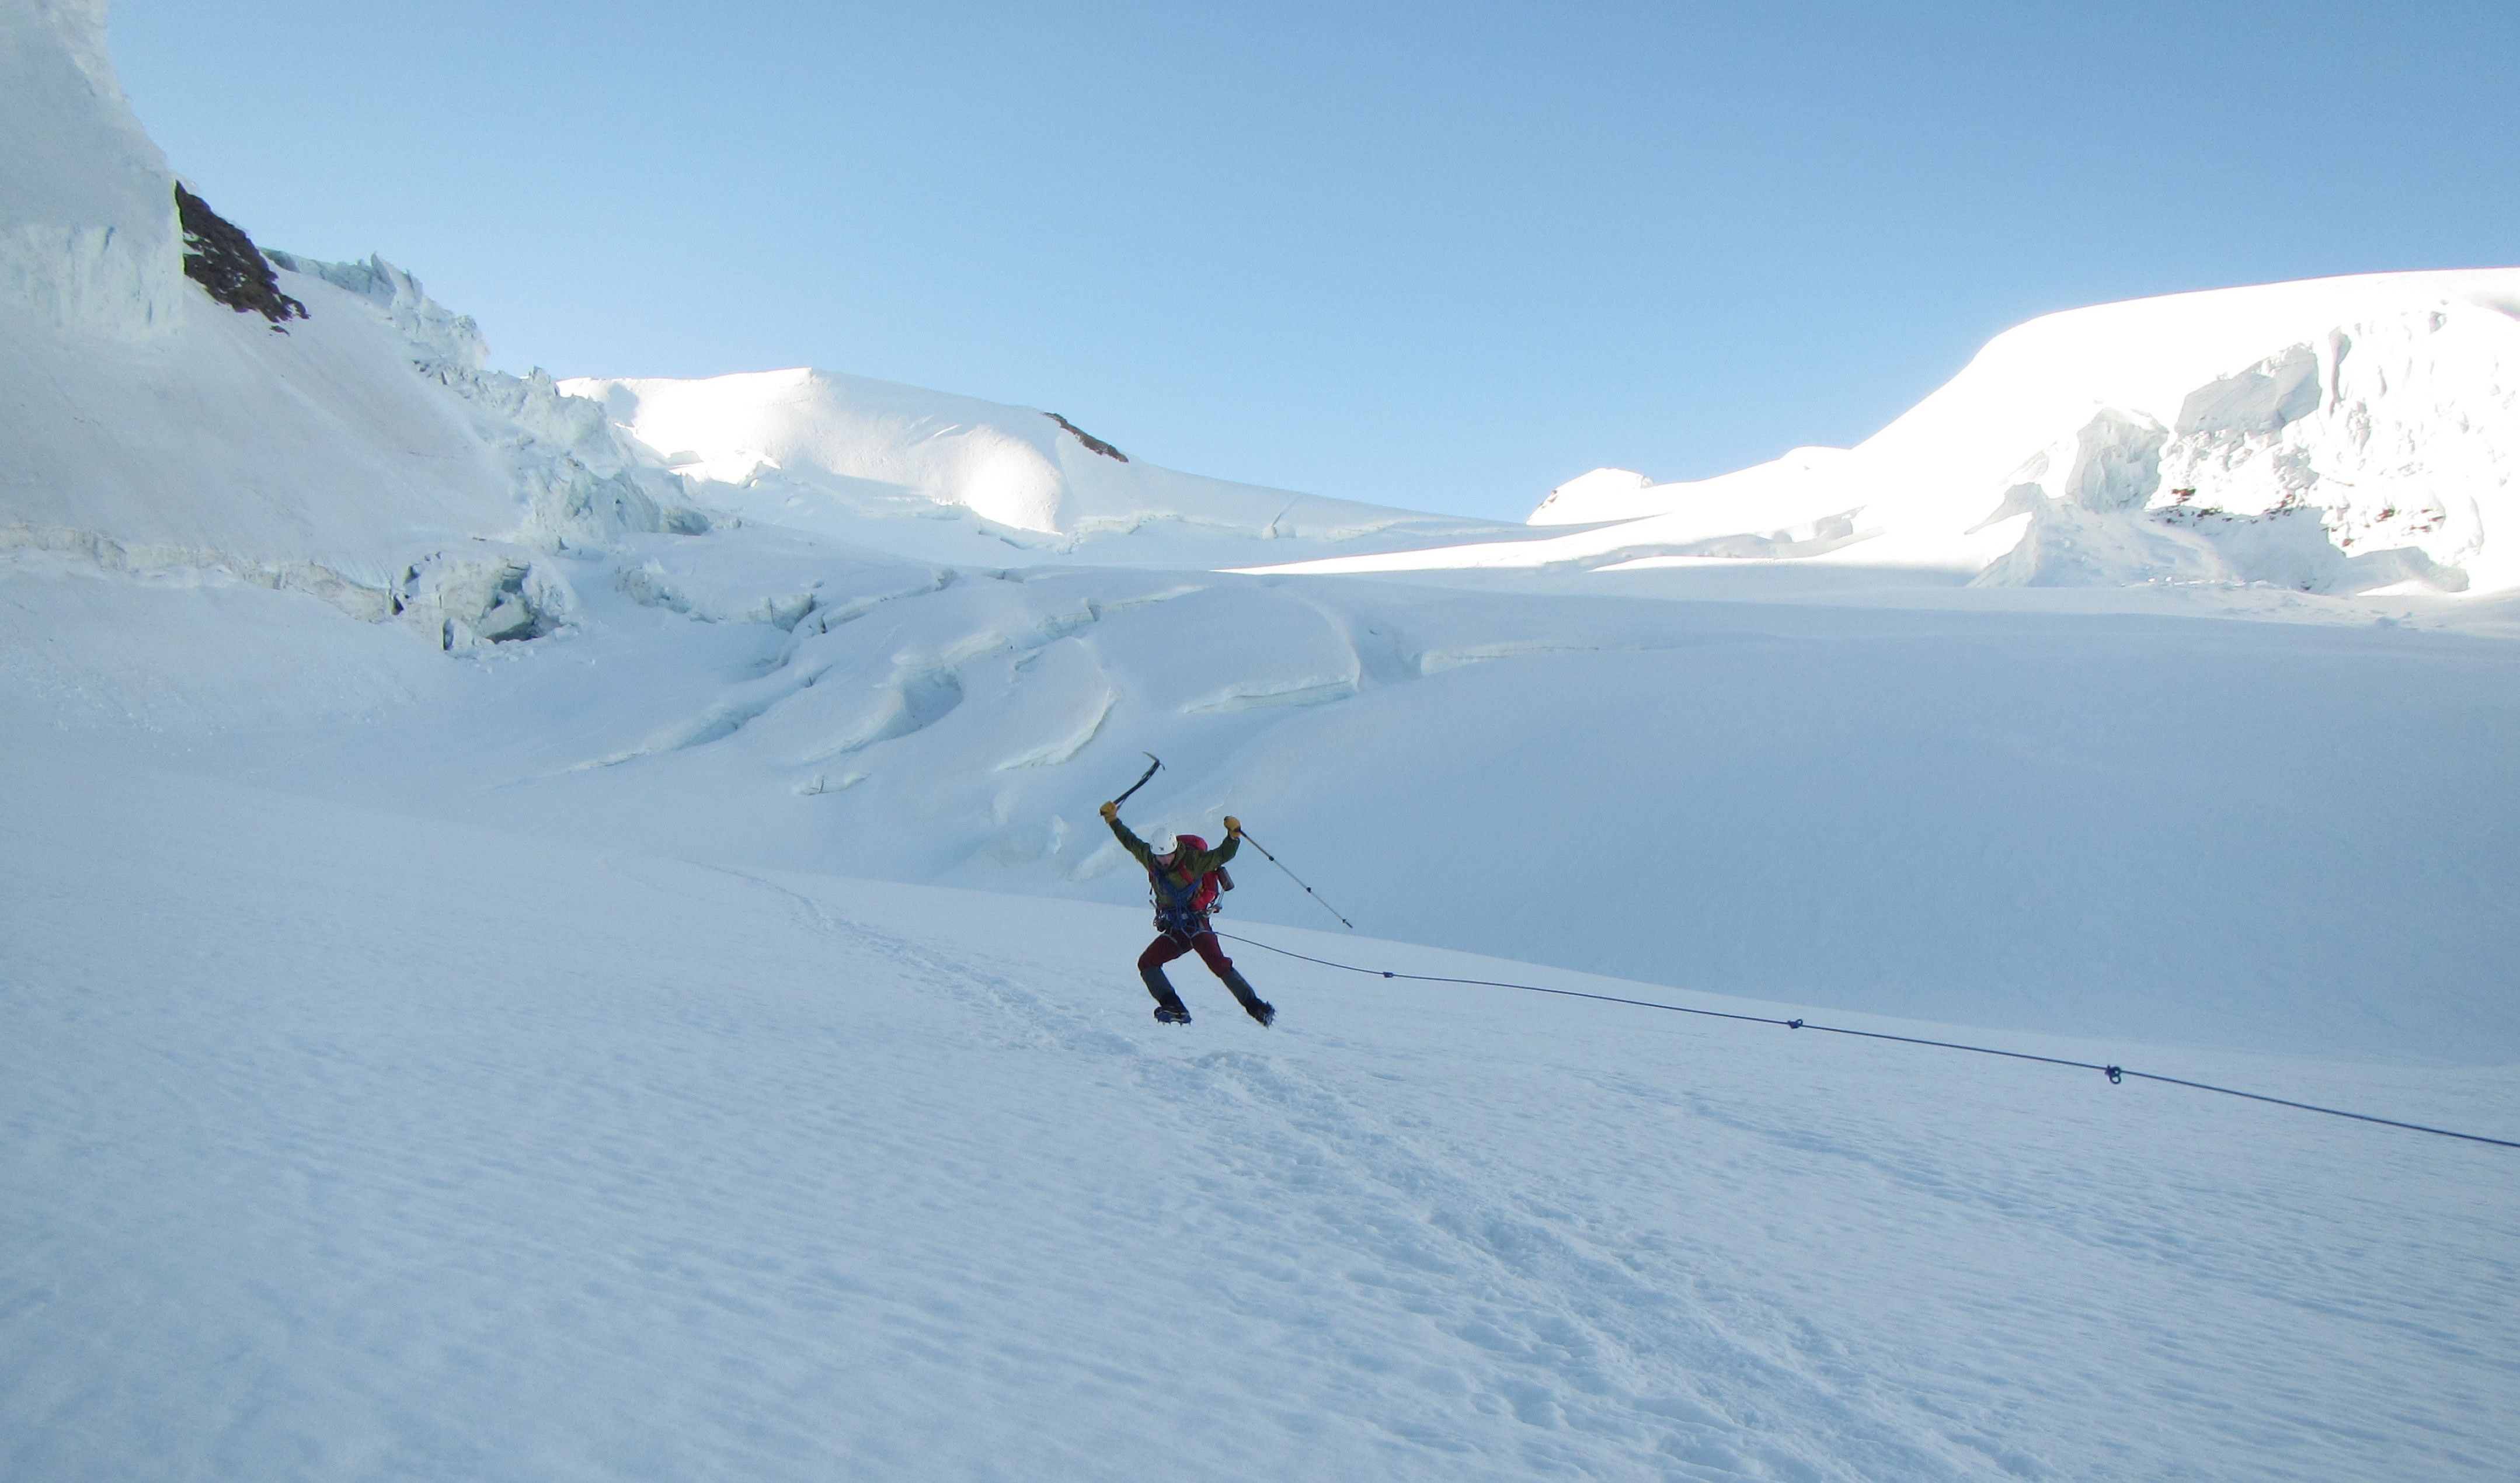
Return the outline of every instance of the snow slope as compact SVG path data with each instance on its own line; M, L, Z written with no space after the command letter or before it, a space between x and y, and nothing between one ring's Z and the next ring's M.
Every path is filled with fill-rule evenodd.
M183 276L171 174L129 112L106 56L104 4L18 1L0 17L0 402L9 408L11 456L0 470L0 549L43 548L120 567L204 567L322 594L367 615L390 614L384 591L396 566L440 542L507 525L505 484L445 399L411 376L390 331L328 298L292 335L212 302Z
M1287 1011L1275 1032L1238 1021L1212 984L1190 989L1197 1024L1162 1033L1112 971L1143 936L1138 913L700 865L327 805L13 738L61 786L0 794L8 973L0 981L0 1467L14 1477L1030 1478L2363 1479L2501 1477L2514 1443L2515 1191L2501 1152L2090 1076L1526 996L1336 976L1240 950ZM2515 1078L2146 1052L2155 1068L2510 1131L2520 1123ZM1528 974L1478 959L1280 931L1290 944L1425 971ZM2119 1048L2010 1041L2080 1056Z
M421 807L638 848L661 834L701 858L1130 904L1144 891L1093 812L1158 752L1170 765L1129 808L1141 830L1202 830L1234 810L1341 910L1380 934L1699 988L2019 1028L2491 1060L2520 1056L2520 1013L2498 967L2520 951L2520 921L2502 905L2519 874L2520 810L2500 739L2520 730L2520 656L2507 640L2362 624L2249 623L2160 615L1921 611L1600 599L1085 569L976 575L785 543L780 581L750 531L636 545L605 579L572 562L584 626L531 653L457 677L386 732L299 733L275 783L372 796L381 773ZM1236 918L1320 924L1328 919L1264 862L1230 903ZM259 777L272 748L250 735L194 740Z
M618 436L592 404L569 405L549 382L481 372L478 335L427 302L417 284L382 262L283 277L311 316L280 325L217 304L186 278L171 174L133 117L106 58L103 3L14 0L0 18L0 404L8 407L10 458L0 472L0 552L36 551L140 575L197 573L312 594L364 620L405 619L448 647L549 631L568 609L566 588L535 562L535 551L669 525L680 484Z
M191 296L181 273L171 179L162 155L140 127L113 73L106 38L107 0L14 0L0 10L0 136L12 145L0 154L0 302L16 320L127 339L145 339L164 331Z
M563 392L601 402L615 423L696 481L699 498L748 518L849 540L916 548L945 560L1023 561L970 547L962 525L904 530L904 520L951 521L968 513L969 532L1018 552L1135 564L1224 564L1363 545L1372 551L1426 541L1508 538L1512 528L1205 478L1152 466L1051 414L863 378L802 368L692 381L577 379L561 383Z
M1805 448L1751 470L1698 482L1655 486L1625 471L1598 471L1552 493L1531 517L1537 525L1609 524L1524 543L1345 559L1284 569L1357 571L1777 558L1956 570L1997 585L2270 584L2329 594L2376 590L2500 591L2520 584L2520 548L2497 534L2520 517L2520 268L2342 278L2144 299L2045 316L1998 337L1953 381L1855 450Z
M2099 456L2006 517L2034 582L2072 570L2136 587L1980 586L1935 525L2014 489L1915 484L1923 568L1865 564L1899 539L1806 492L1875 455L1807 451L1734 479L1751 522L1615 478L1566 492L1631 520L1555 537L1253 490L1110 458L1045 414L818 373L563 385L486 370L479 331L390 264L278 259L313 317L276 335L171 273L164 171L112 86L97 7L0 0L7 158L51 292L0 294L0 1471L10 1476L936 1477L2498 1477L2512 1450L2515 1208L2501 1151L2080 1073L1494 991L1401 984L1234 948L1282 1017L1264 1035L1191 970L1197 1024L1159 1037L1128 963L1147 935L1141 888L1093 812L1157 750L1169 764L1128 811L1150 833L1238 815L1365 929L1349 936L1262 859L1238 860L1230 929L1342 962L1843 1016L2520 1137L2516 602L2486 593L2487 545L2461 597L2240 587L2091 558L2149 532L2237 553L2246 542L2108 503L2142 461ZM2250 332L2238 381L2218 350L2153 378L2207 413L2192 435L2161 417L2161 470L2250 418L2283 427L2213 446L2233 484L2288 469L2343 483L2298 362ZM1997 417L1974 390L1902 436L2007 479L2030 433L2093 427L2091 365ZM2447 416L2499 439L2494 322L2453 316L2479 356L2356 402L2448 470ZM2140 366L2109 392L2143 445Z

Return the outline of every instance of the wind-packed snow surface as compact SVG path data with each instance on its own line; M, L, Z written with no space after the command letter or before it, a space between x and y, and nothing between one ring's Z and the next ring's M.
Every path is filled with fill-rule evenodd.
M54 791L6 795L9 975L0 993L0 1231L8 1244L0 1451L10 1477L833 1477L2497 1478L2511 1442L2514 1182L2498 1151L2008 1063L1966 1064L1632 1010L1334 975L1239 950L1287 1016L1264 1033L1202 985L1188 1029L1154 1026L1114 972L1145 935L1140 914L596 851L53 752ZM2511 1121L2508 1076L2153 1052L2155 1065L2453 1121ZM1277 929L1295 948L1471 977L1530 970L1390 945Z
M2520 1153L2085 1071L1489 988L1384 980L1229 944L1282 1017L1263 1032L1194 965L1174 969L1197 1020L1159 1030L1135 976L1145 886L1094 813L1157 752L1167 762L1126 815L1149 835L1239 817L1360 930L1246 850L1226 928L1317 959L1980 1043L2520 1139L2518 630L2497 532L2509 490L2508 274L2405 275L2104 307L2027 326L1880 437L1684 489L1614 470L1559 491L1560 536L1200 479L1131 457L1125 429L829 373L572 382L490 371L481 332L392 264L272 256L309 317L280 326L214 302L183 276L170 176L112 85L98 6L0 0L8 276L0 277L0 747L16 786L0 804L0 1472L12 1477L2490 1478L2507 1474L2520 1391Z

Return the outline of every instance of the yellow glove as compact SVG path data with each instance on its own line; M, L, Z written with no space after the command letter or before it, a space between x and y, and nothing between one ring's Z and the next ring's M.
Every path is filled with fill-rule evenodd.
M1241 828L1238 818L1229 815L1224 818L1224 826L1229 835L1239 834Z
M1119 804L1115 801L1106 801L1101 805L1099 811L1102 817L1107 821L1114 819L1119 811Z

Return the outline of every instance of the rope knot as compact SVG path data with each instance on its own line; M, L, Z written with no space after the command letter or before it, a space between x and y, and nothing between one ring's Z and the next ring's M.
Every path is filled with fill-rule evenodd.
M2108 1081L2113 1085L2122 1084L2123 1071L2121 1067L2116 1065L2108 1065L2103 1068Z
M1786 1026L1797 1030L1804 1027L1805 1021L1799 1017L1785 1021Z

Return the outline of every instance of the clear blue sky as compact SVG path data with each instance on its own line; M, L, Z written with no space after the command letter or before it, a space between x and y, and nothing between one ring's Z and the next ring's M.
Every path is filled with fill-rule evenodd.
M694 376L807 364L1055 409L1132 453L1192 471L1340 496L1519 518L1551 485L1601 464L1696 478L1811 442L1857 442L1949 377L1988 336L2036 313L2115 298L2333 273L2520 263L2520 4L1998 4L1188 5L416 0L392 6L115 0L113 34L125 85L177 169L266 245L336 258L382 251L485 326L498 365L577 374Z

